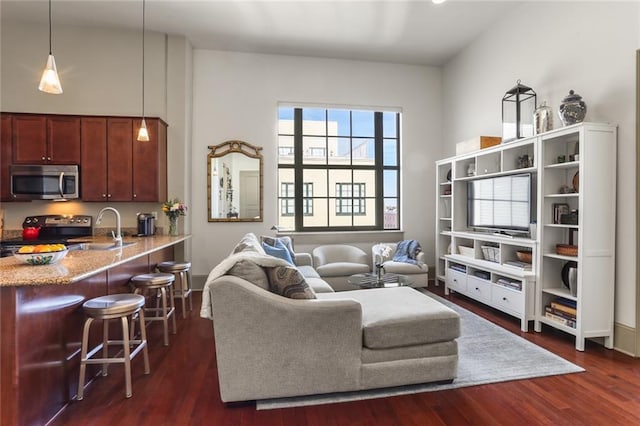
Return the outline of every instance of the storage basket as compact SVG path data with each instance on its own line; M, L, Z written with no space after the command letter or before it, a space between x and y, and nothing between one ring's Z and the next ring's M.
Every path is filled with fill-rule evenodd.
M556 253L560 255L571 256L578 256L578 246L576 245L562 244L557 244L556 247Z
M483 257L485 260L493 262L500 263L500 251L499 247L489 246L481 246Z
M459 253L464 256L473 258L475 256L475 252L473 247L469 247L460 245L458 248Z

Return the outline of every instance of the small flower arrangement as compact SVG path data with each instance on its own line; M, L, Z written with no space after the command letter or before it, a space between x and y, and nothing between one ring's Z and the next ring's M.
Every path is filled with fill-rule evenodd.
M177 220L179 216L185 216L186 214L187 208L186 204L182 203L179 199L175 198L175 199L167 201L162 205L162 210L169 219L169 235L177 235Z
M391 251L391 247L388 245L380 243L377 243L373 248L373 252L376 257L376 263L381 263L390 255ZM377 260L380 259L379 261Z
M186 204L182 203L178 198L164 202L162 206L162 210L168 218L176 218L179 216L185 216L186 214L187 208Z

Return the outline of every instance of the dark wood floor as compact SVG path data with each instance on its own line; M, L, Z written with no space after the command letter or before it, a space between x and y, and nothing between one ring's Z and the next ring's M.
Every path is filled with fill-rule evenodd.
M549 350L585 368L587 372L463 388L459 389L356 402L299 408L257 411L252 403L230 406L224 406L219 397L212 326L210 321L199 318L200 294L194 299L194 310L185 321L178 315L178 335L170 335L171 345L163 348L160 323L154 323L149 332L152 375L144 376L141 356L135 359L133 365L133 397L124 399L124 382L122 366L112 366L109 376L95 380L87 389L83 401L73 403L54 421L54 425L384 425L486 424L623 425L640 424L640 361L589 341L584 352L575 351L573 337L546 327L542 333L521 333L518 320L460 296L450 296L450 300ZM430 290L442 295L442 288L431 285Z

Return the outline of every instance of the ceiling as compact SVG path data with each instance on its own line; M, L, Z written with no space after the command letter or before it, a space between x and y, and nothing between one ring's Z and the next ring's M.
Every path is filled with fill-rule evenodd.
M439 66L444 64L518 4L518 1L451 0L437 6L429 0L363 0L341 1L301 0L293 1L271 0L146 0L146 28L150 31L186 36L195 48L261 53L310 56ZM53 31L57 25L64 25L138 29L142 26L142 0L52 0ZM47 0L0 0L1 21L34 22L46 24L48 16Z

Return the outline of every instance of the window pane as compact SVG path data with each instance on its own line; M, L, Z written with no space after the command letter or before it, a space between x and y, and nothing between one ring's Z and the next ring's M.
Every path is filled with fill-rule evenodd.
M329 137L327 141L328 145L328 160L329 164L338 165L350 165L351 158L350 155L350 138L343 138Z
M336 226L347 227L352 226L352 215L348 212L344 214L336 214L339 208L343 211L348 210L346 203L339 204L339 200L333 199L329 199L329 211L334 213L329 216L329 226Z
M278 160L279 164L294 164L294 140L293 136L282 136L282 135L278 137Z
M352 111L352 135L355 136L370 137L374 137L374 111Z
M398 197L397 190L397 177L398 175L396 170L385 170L383 173L383 191L385 197Z
M393 112L383 112L383 137L388 138L397 138L397 113Z
M376 192L375 177L375 170L355 170L353 174L353 179L355 183L359 184L362 191L361 196L368 196L375 197Z
M341 169L337 170L333 169L328 171L329 175L329 180L328 184L329 196L332 197L341 196L336 193L337 184L352 184L352 170L347 170ZM342 190L347 190L347 186L342 186Z
M364 204L362 205L362 209L366 210L366 214L361 214L359 215L354 213L353 221L355 226L375 226L375 198L368 198L363 200Z
M353 139L353 150L352 154L353 158L353 165L375 165L375 143L374 139Z
M328 110L328 135L333 136L344 136L348 137L351 135L350 112L347 110Z
M307 137L306 135L303 139L303 160L304 164L326 164L326 138L322 137Z
M397 166L397 159L398 155L397 150L397 139L384 139L383 142L383 166Z
M278 134L287 134L292 135L294 132L293 124L294 116L294 108L290 107L280 107L278 111L278 117L279 121Z
M319 198L314 198L313 203L313 215L305 215L303 218L303 226L308 227L325 227L328 225L327 202L326 198L317 199Z
M384 198L384 210L383 229L399 229L399 219L397 199L395 198Z
M303 109L302 116L303 114L303 135L313 135L317 136L326 135L326 109Z
M303 182L307 183L312 184L313 187L314 197L327 197L327 170L305 169L303 172Z

